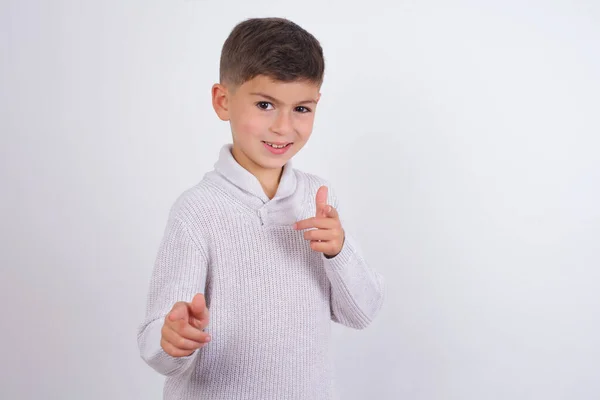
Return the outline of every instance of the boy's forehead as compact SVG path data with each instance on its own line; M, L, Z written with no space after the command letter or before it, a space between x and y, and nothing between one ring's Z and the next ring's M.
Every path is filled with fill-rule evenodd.
M320 85L310 82L304 80L300 80L288 82L280 81L264 75L260 75L246 82L240 87L240 91L247 95L259 93L271 96L285 102L304 101L308 99L312 99L317 100L319 93Z

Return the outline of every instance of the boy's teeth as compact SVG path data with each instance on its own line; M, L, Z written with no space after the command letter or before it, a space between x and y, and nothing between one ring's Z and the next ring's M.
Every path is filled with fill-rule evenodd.
M274 148L280 149L286 147L286 145L277 145L270 143L266 142L268 145Z

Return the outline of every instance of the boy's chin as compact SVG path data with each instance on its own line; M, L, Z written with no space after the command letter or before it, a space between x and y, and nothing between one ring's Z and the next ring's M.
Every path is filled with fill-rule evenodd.
M261 157L260 161L258 164L262 166L263 168L268 169L279 169L283 167L287 162L288 161L288 157L275 159L269 159L269 157Z

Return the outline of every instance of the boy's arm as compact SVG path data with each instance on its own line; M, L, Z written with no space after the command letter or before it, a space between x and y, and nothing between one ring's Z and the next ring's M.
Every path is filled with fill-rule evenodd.
M166 376L172 376L184 373L192 366L200 349L187 356L181 357L174 357L166 353L161 345L162 330L166 315L178 301L191 302L193 297L198 293L204 293L208 260L205 249L198 241L193 239L186 225L175 216L171 215L157 255L151 279L147 300L147 306L144 321L140 324L137 337L140 354L146 363L158 372Z
M293 225L295 230L305 230L304 238L309 241L312 249L321 253L325 270L330 282L330 299L332 320L352 328L361 329L366 327L374 318L382 306L384 295L384 285L382 276L369 266L363 257L355 239L344 230L339 213L339 202L329 185L325 184L318 188L315 197L315 217L302 220Z
M332 258L322 255L325 270L330 282L330 292L331 316L333 321L355 329L362 329L368 326L382 307L384 296L384 284L383 277L368 265L363 257L355 239L346 232L345 239L341 252Z

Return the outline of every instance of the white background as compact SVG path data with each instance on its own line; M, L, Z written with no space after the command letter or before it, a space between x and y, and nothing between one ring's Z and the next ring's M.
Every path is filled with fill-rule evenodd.
M600 3L596 1L370 1L354 5L347 1L45 1L12 1L0 5L0 107L1 327L0 399L160 399L163 379L139 358L135 331L143 316L148 280L169 209L175 198L212 168L222 144L230 141L229 126L217 118L210 104L210 87L218 78L219 52L233 25L248 17L279 16L290 18L314 34L324 46L327 72L312 139L296 159L295 166L333 181L344 203L344 215L372 265L387 278L388 295L384 310L370 327L362 332L336 326L335 352L339 386L344 399L476 400L483 399L599 399L600 390Z

